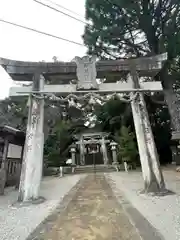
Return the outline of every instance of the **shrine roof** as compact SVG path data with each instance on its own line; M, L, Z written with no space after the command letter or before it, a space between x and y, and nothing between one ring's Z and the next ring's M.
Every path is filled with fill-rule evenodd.
M77 79L76 72L76 62L29 62L19 61L2 58L0 58L0 64L15 81L32 81L33 74L37 72L41 73L47 81L53 82L57 82L61 84L69 83L69 81ZM131 59L99 61L96 62L97 78L105 78L108 80L105 82L112 82L122 77L128 73L132 65L136 68L140 76L155 76L159 72L162 67L164 61L167 60L167 53L149 57L144 57Z
M0 126L0 134L2 138L9 136L15 136L21 139L25 139L25 134L24 132L10 126L4 125L6 126Z

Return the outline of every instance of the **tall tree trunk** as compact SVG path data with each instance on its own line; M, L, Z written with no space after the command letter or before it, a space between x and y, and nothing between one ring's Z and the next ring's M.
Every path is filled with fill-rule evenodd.
M180 133L180 98L173 88L174 82L174 78L173 80L172 76L168 75L168 71L170 68L172 63L172 59L168 59L165 63L159 75L155 77L156 80L160 80L161 81L163 86L164 94L165 99L168 106L169 113L171 118L171 126L173 131L176 132Z
M169 70L172 63L172 58L165 63L163 68L159 76L163 86L164 94L166 102L168 106L169 113L171 118L171 123L172 131L176 133L180 133L180 96L178 96L179 94L174 91L173 87L174 81L172 77L168 75L168 68ZM176 158L176 165L180 165L180 158ZM180 139L176 139L179 140L180 140Z
M180 133L180 98L177 93L176 94L173 88L173 80L170 76L168 79L168 76L164 76L163 83L163 85L165 97L168 107L171 118L172 127L173 131L178 132Z

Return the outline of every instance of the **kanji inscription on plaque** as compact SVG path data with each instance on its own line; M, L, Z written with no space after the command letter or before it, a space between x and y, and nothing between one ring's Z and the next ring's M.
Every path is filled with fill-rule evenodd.
M96 58L95 56L93 57L86 56L82 58L79 57L75 57L74 61L76 62L77 68L77 77L78 79L77 90L83 90L98 89L98 85L96 79L97 74L96 69Z

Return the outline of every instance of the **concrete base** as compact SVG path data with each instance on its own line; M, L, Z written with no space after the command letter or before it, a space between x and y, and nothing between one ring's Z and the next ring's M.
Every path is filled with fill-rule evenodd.
M12 203L12 207L17 207L17 208L26 206L30 206L34 204L35 205L41 204L45 202L47 200L43 197L41 196L36 199L31 200L24 202L18 202L18 201L13 204Z

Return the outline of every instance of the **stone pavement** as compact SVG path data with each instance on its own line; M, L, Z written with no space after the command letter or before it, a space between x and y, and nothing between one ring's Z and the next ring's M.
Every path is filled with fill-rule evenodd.
M140 190L142 190L143 188L142 172L131 172L127 173L123 172L115 173L109 173L105 175L120 203L122 195L129 201L136 211L137 211L152 225L156 228L158 232L162 235L164 240L180 240L180 174L170 170L164 170L164 175L167 188L175 193L174 195L160 196L162 197L140 194ZM134 220L136 227L139 225L143 225L138 223L137 214L133 217L133 211L128 211L128 207L126 211L130 212L131 216ZM147 234L144 231L143 234Z
M46 178L42 181L40 194L46 198L45 202L40 204L26 205L21 205L17 204L17 191L7 188L5 196L0 196L0 239L3 240L64 240L103 240L107 239L136 240L158 240L167 239L180 240L180 175L170 171L166 171L165 174L166 181L169 189L175 191L177 195L171 195L163 197L153 197L139 194L139 190L141 190L143 185L142 177L140 172L132 172L128 174L123 172L118 172L105 174L101 173L93 174L86 174L66 176L62 178L54 177L50 177Z
M66 176L62 178L56 177L48 177L44 178L41 184L40 195L46 198L45 202L41 204L25 205L18 205L17 202L18 191L14 190L14 188L6 188L5 192L5 196L0 196L0 240L25 240L32 231L34 231L37 226L50 214L55 210L57 206L64 207L62 201L69 191L76 188L75 186L78 181L87 175L83 175Z
M61 213L57 211L52 218L40 226L29 239L38 240L106 240L114 239L121 240L139 240L141 239L137 230L130 221L123 209L116 199L113 195L110 187L105 179L104 174L90 174L84 179L83 179L79 188L68 205L65 211Z

